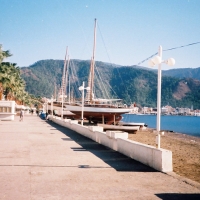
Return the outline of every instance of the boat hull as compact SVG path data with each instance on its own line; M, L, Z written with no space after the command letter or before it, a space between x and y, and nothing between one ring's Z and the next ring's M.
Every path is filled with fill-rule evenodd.
M128 126L114 125L102 124L98 124L98 126L103 127L104 130L115 130L129 132L135 132L139 130L140 128L140 126Z
M84 106L83 112L84 116L84 118L89 120L90 122L99 123L114 124L118 122L122 119L122 117L121 115L129 112L130 110L131 109L123 108L115 108L109 107L103 106L105 107L91 106ZM82 107L81 106L65 105L66 109L67 110L81 117L82 109Z
M60 116L63 115L63 118L69 118L73 119L78 117L73 113L69 111L63 109L63 113L62 110L62 104L60 103L61 104L57 103L54 103L53 106L53 114L56 116L62 117ZM50 106L49 105L48 113L51 114Z
M145 130L147 128L147 124L143 123L139 123L129 122L125 122L121 121L117 124L121 126L127 126L129 127L133 126L131 127L135 126L139 126L140 128L140 130Z

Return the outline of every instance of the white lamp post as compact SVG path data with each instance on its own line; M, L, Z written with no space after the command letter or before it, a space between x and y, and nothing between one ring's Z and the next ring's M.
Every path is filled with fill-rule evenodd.
M85 87L85 85L83 81L83 85L79 87L79 90L82 91L82 106L81 119L81 124L83 127L83 119L84 105L84 90L87 89L85 90L90 90L90 87L83 88Z
M61 95L62 99L61 102L62 102L61 106L62 104L61 109L61 118L63 121L63 106L64 102L63 95L64 97L63 92L64 94L63 89L62 87L62 97Z
M53 95L51 98L51 115L53 118Z
M162 58L162 46L159 46L158 55L153 58L150 60L149 61L149 65L152 67L156 65L158 65L158 82L157 86L158 84L157 93L157 126L156 124L157 130L157 140L158 148L160 148L160 120L161 116L160 118L161 110L161 76L162 78L161 69L161 64L164 63L169 64L167 65L173 66L175 64L175 60L173 58L169 58L168 60L163 61Z
M46 105L46 110L45 108L47 114L48 112L48 99L46 97L45 101Z
M49 110L48 105L48 98L47 101L47 114L48 112L48 108Z
M64 102L64 98L67 96L64 96L64 92L62 88L62 93L61 98L62 96L62 102L61 100L62 104L61 114L61 118L63 121L63 114Z

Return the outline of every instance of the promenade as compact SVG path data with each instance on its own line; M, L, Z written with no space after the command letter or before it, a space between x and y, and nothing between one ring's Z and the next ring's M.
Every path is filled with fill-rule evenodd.
M71 200L75 199L86 200L100 200L149 199L161 199L165 200L170 199L200 199L200 189L199 185L177 176L173 173L167 174L159 172L95 142L78 134L73 131L48 121L45 121L34 115L25 115L23 122L20 122L17 115L14 121L0 121L0 200Z

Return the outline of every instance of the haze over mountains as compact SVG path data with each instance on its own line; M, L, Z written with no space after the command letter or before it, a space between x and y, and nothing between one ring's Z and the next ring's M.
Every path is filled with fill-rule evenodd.
M98 69L98 75L102 77L99 82L104 83L104 87L111 98L119 98L123 99L125 103L129 105L134 102L139 106L147 106L156 107L157 97L157 71L138 66L127 66L113 65L109 63L99 62L95 62ZM166 105L168 104L174 107L194 107L194 109L200 109L200 67L195 69L191 68L164 70L162 72L162 105ZM45 96L50 98L55 92L55 85L57 89L57 93L60 86L62 77L64 62L63 60L41 60L28 67L21 67L21 74L26 83L26 89L28 92L37 96ZM90 65L90 61L84 60L70 60L69 71L71 70L73 79L70 80L70 86L74 85L75 88L71 90L74 96L78 98L77 88L85 81L87 85L89 71ZM97 97L101 99L104 94L100 85L96 83L96 89Z

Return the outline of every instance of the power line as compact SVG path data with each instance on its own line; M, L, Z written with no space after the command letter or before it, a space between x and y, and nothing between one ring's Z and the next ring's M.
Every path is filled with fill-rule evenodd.
M142 64L143 63L148 60L154 56L158 54L159 53L154 53L154 54L147 58L137 64L138 65Z
M164 50L162 51L167 51L176 49L185 47L193 45L200 43L200 42L196 42L194 43L189 44L185 45L184 45L177 47L172 48Z
M199 44L200 42L194 42L196 43L192 43L185 45L180 46L167 49L163 50L164 51L168 51L177 49L190 46L193 45ZM159 53L154 53L154 54L147 58L138 63L137 65L140 65L154 56L158 54Z

